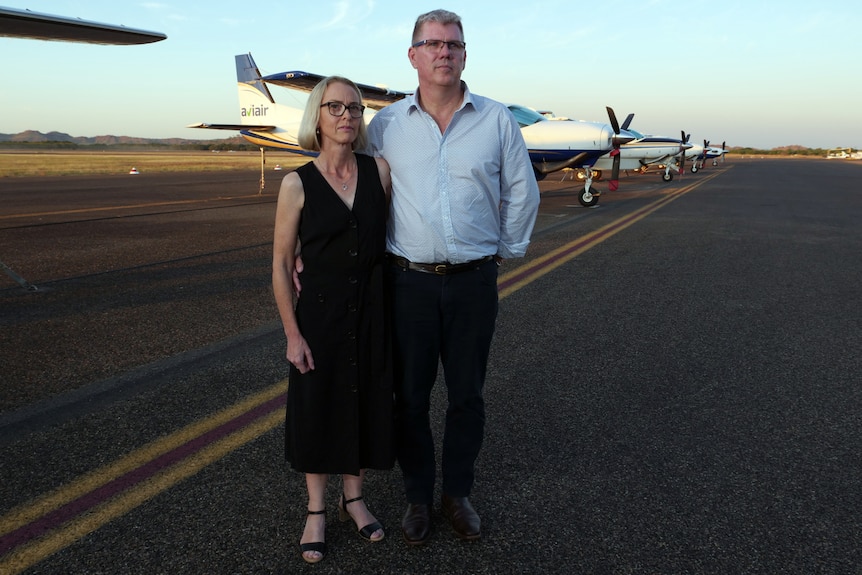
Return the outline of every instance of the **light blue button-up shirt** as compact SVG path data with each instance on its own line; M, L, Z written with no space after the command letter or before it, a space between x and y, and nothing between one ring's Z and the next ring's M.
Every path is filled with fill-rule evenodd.
M538 210L539 192L527 150L518 125L510 111L501 103L473 94L463 85L465 98L443 134L434 119L419 106L418 97L413 95L382 109L368 125L371 154L385 158L391 167L392 183L392 201L387 233L387 251L419 263L461 263L496 254L504 258L520 257L525 254Z

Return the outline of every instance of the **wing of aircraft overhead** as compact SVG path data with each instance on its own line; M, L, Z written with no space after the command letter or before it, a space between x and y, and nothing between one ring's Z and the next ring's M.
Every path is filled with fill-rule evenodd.
M130 45L152 43L166 39L166 35L162 33L91 21L33 12L29 10L18 10L0 6L0 36L46 40L119 45Z

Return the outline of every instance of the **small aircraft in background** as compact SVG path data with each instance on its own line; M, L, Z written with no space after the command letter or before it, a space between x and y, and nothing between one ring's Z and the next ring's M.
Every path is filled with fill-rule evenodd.
M724 156L727 152L726 146L726 142L722 142L722 146L720 148L713 146L709 146L709 141L704 139L704 155L701 167L703 167L703 162L708 159L712 159L712 166L718 166L718 160L724 161Z
M324 76L300 71L291 71L262 77L250 53L235 56L239 101L240 124L195 123L186 127L239 131L244 138L255 145L283 150L306 155L316 155L300 148L296 139L303 110L276 103L269 89L268 84L309 93ZM508 105L520 126L526 143L537 180L543 179L547 174L568 168L588 169L602 156L619 148L635 138L620 128L612 109L607 108L611 124L574 121L552 121L538 112L524 106ZM409 95L409 92L394 91L378 86L358 84L366 107L366 121L370 120L376 111ZM580 203L586 206L596 205L600 193L591 187L592 178L588 177L579 196ZM618 175L619 155L612 162L612 169ZM611 190L616 182L617 177L612 177Z
M613 170L608 190L615 191L618 187L618 176L622 157L620 151L622 147L636 138L626 130L634 115L629 115L621 127L612 108L606 107L610 124L562 119L549 119L547 114L522 106L510 104L509 107L519 124L527 146L537 180L541 180L550 173L566 169L578 169L585 175L584 187L579 193L579 202L585 206L597 205L600 193L592 188L595 164L606 155L609 159L609 169Z
M645 135L630 128L624 124L624 130L636 138L620 147L620 162L619 169L644 172L651 167L660 167L665 169L662 178L666 183L673 179L672 170L681 173L683 163L682 154L691 147L686 136L682 131L681 140L663 136ZM597 176L600 179L602 170L612 169L612 163L613 159L610 154L604 154L594 165L592 169L599 172Z
M22 10L0 7L0 36L45 40L120 45L131 45L157 42L168 38L163 33L137 29L79 19L33 12L29 10Z
M690 172L695 173L704 167L707 160L712 159L713 166L717 166L719 158L724 161L723 155L727 153L726 142L723 142L721 148L715 147L709 147L709 140L704 140L703 146L695 144L690 147L686 152L686 158L692 161Z

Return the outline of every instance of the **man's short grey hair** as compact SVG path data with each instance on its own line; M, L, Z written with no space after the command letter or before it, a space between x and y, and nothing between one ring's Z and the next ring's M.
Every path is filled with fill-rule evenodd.
M419 35L423 26L429 22L435 22L442 25L456 24L460 30L463 41L464 33L463 26L460 18L456 13L441 9L437 9L421 15L417 18L413 31L412 42L419 41L418 35Z

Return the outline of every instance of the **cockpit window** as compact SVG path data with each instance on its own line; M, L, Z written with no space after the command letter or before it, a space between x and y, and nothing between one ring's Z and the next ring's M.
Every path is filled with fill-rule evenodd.
M547 118L536 111L519 105L509 105L508 107L515 117L520 127L528 126L543 121L548 121Z

